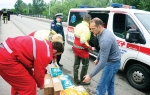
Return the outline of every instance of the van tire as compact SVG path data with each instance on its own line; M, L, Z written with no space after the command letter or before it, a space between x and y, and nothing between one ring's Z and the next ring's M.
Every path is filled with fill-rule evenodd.
M127 70L127 74L126 72L128 83L129 81L130 85L139 90L140 90L144 91L148 89L150 85L150 75L148 69L146 67L139 64L133 64L135 65L131 65Z

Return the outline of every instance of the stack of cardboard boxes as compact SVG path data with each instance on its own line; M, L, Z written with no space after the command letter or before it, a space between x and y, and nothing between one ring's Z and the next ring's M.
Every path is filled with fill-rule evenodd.
M45 77L45 81L44 85L45 83L44 91L44 95L63 95L61 93L62 91L65 92L65 88L64 90L63 88L60 76L54 77L53 78L51 74L46 74ZM79 95L91 95L89 94L76 94ZM79 89L81 87L80 85ZM68 95L67 93L66 95Z
M61 82L59 78L60 77L56 77L52 78L50 74L46 74L45 77L45 84L44 91L44 95L60 95L60 91L64 90L63 89Z

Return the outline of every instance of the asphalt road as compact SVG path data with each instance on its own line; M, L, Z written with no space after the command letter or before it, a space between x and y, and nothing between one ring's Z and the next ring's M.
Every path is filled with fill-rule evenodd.
M1 20L0 42L1 42L7 38L8 37L13 37L21 35L26 35L34 31L38 30L45 29L49 30L50 25L48 22L44 22L36 20L35 20L28 18L17 16L13 15L15 16L11 16L11 21L8 22L8 24L3 24L3 23ZM115 79L115 95L149 95L145 93L147 92L142 92L135 89L129 85L125 76L125 73L124 73L120 71L116 74ZM65 74L69 74L73 80L73 72L74 56L71 50L71 46L66 43L65 46L65 51L62 56L61 62L60 63L64 65L63 70L63 71ZM98 82L100 78L101 72L100 72L91 80L91 84L89 86L85 86L85 87L91 95L96 95L95 90ZM10 95L10 85L8 84L0 77L0 95ZM94 66L93 62L95 59L94 57L90 57L90 63L89 67L88 72L89 73L93 70L95 66ZM44 95L43 92L43 90L39 90L39 88L37 91L38 95ZM66 34L66 27L64 27L65 32ZM81 68L80 69L81 71Z

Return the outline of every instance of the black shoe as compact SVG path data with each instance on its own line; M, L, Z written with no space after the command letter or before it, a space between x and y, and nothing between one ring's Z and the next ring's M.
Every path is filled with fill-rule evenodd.
M73 82L77 85L80 85L80 81L76 82Z
M81 82L80 85L90 85L90 82L86 83L87 82Z
M63 65L59 63L57 63L59 67L63 67Z

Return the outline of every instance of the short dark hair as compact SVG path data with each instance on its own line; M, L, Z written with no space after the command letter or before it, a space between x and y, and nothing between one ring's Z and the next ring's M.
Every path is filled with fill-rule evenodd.
M95 17L97 18L93 18L91 21L92 24L94 22L96 26L102 25L103 26L104 25L103 21L99 18Z
M86 14L83 18L84 21L89 22L91 19L91 15L90 14Z
M64 45L60 42L52 42L53 48L53 49L57 50L58 53L61 53L62 52L63 54L64 50Z

